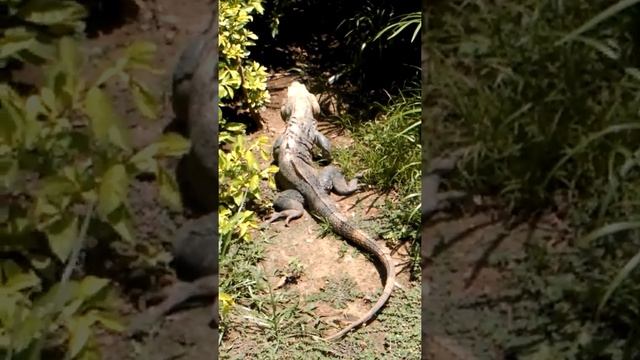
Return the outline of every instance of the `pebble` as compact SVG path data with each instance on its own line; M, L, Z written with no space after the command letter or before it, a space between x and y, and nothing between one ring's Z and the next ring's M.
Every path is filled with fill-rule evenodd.
M176 16L172 15L163 15L159 17L159 20L164 23L173 27L173 28L177 28L178 20L178 19Z
M165 40L167 44L171 44L175 40L176 32L172 30L171 30L166 33L165 34Z

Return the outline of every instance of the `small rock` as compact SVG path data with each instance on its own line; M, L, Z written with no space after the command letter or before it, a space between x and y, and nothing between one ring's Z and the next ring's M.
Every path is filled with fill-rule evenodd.
M165 33L165 40L167 44L171 44L175 40L176 32L172 30Z
M141 18L143 22L150 22L153 18L153 13L150 11L144 11L142 14Z
M164 23L173 27L173 28L177 28L178 20L178 19L176 16L172 15L162 15L164 16L160 16L159 20Z
M105 50L103 47L97 46L96 47L92 47L89 51L89 56L94 57L99 57L105 54Z

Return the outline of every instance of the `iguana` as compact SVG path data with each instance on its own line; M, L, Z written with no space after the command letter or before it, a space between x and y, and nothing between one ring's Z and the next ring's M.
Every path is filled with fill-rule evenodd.
M217 41L218 37L217 24L218 12L216 6L206 29L192 40L179 58L173 74L173 109L177 119L182 124L187 136L191 141L191 150L182 160L177 169L177 178L184 196L190 197L192 208L201 216L184 224L177 233L172 244L173 265L180 280L160 291L159 297L164 298L162 302L142 313L131 322L129 333L135 335L145 332L149 326L190 299L200 297L209 297L214 299L210 326L216 330L218 326L217 298L218 292L218 217L217 213L218 191L217 170L218 142L217 97L218 85L217 78L218 58Z
M313 166L312 151L315 145L320 148L324 158L330 161L331 144L327 138L317 130L315 117L320 111L317 99L303 84L295 81L288 88L285 102L281 109L281 116L287 124L284 133L275 140L273 149L274 159L279 168L276 178L276 183L281 192L274 201L275 212L264 222L267 224L284 217L287 226L290 220L301 217L305 207L313 214L327 221L335 232L370 253L383 265L385 273L385 283L383 292L369 312L337 333L326 338L328 340L337 340L355 328L371 320L384 305L391 295L395 282L395 274L391 259L387 256L373 239L363 231L354 226L337 208L328 195L332 191L341 195L348 195L355 192L359 187L355 178L348 183L340 171L335 167L330 165L318 170Z

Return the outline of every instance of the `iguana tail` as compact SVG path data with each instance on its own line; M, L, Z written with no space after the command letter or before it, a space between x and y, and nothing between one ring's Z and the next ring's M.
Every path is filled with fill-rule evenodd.
M296 187L304 197L308 207L311 212L324 219L329 223L335 232L374 256L384 267L386 273L383 292L370 311L356 321L337 333L326 338L331 341L339 339L353 329L370 321L385 304L389 298L395 285L395 272L390 259L370 236L350 223L333 204L328 195L318 191L321 187L319 183L314 182L309 166L295 158L292 162L289 156L283 151L279 163L281 172L287 174L295 174L303 181L292 179L296 183Z
M382 294L374 305L366 314L337 333L330 336L324 339L331 341L339 339L352 330L370 321L380 310L387 302L393 290L395 282L395 274L391 260L382 250L372 238L363 231L357 228L351 224L332 206L327 205L326 199L322 196L317 207L313 209L319 216L325 219L329 222L336 233L342 236L372 255L384 266L385 272L385 284Z

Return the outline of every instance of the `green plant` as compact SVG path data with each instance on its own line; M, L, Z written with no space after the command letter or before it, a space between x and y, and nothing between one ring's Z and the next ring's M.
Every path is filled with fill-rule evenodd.
M111 313L101 311L114 305L108 280L89 276L71 281L72 273L80 271L76 264L86 234L101 238L99 229L102 225L112 230L109 237L133 246L135 242L127 200L129 179L143 173L154 174L159 183L161 196L169 205L179 209L181 205L174 178L157 162L162 158L180 156L188 150L189 142L175 134L167 134L158 141L136 152L131 148L124 120L115 110L102 85L117 78L129 85L135 103L142 114L154 118L158 106L145 85L134 77L135 70L150 70L155 48L151 43L137 42L128 47L124 55L89 83L81 74L83 60L73 40L65 37L58 42L55 60L46 70L46 82L37 92L24 98L6 84L0 85L0 147L2 179L0 193L7 206L0 229L2 252L13 255L0 262L3 268L2 286L5 302L3 309L14 309L0 318L0 346L9 358L11 353L36 356L45 343L45 349L67 343L66 354L71 358L83 358L95 355L94 339L88 329L98 322L114 331L121 328ZM64 271L58 284L56 280L64 263Z
M250 109L256 109L268 102L269 95L266 89L266 83L267 73L265 68L256 62L248 59L249 54L248 47L254 45L257 36L246 27L253 19L252 13L263 14L262 0L234 0L220 2L219 43L220 59L219 64L219 93L223 106L232 100L237 98L237 91L241 89L242 101L246 103Z
M500 295L516 300L510 303L513 329L488 329L510 354L524 358L609 359L632 359L640 354L637 342L639 298L636 265L639 242L636 226L639 200L637 158L638 125L636 39L633 29L637 21L636 1L621 1L613 5L605 1L564 3L527 1L516 5L508 2L484 7L479 2L451 3L439 8L442 16L433 16L427 36L428 70L431 79L428 85L428 127L434 152L473 144L474 153L460 164L464 176L450 182L456 186L500 197L508 214L538 212L567 204L567 220L578 240L569 239L560 249L555 249L545 240L535 239L525 244L526 257L509 259L501 268L513 274L510 291ZM457 26L462 20L464 28Z
M386 34L390 32L391 34L387 36L387 40L390 40L394 38L404 31L407 28L412 25L415 26L412 36L410 41L413 42L416 38L420 31L422 24L422 16L421 12L417 11L418 12L413 12L400 16L393 20L374 37L373 41L377 40Z
M392 193L392 198L386 200L382 209L384 221L379 226L383 237L394 243L407 239L419 245L419 216L421 183L421 145L420 141L421 107L419 92L409 90L405 93L393 98L385 105L378 104L380 115L373 121L355 127L353 134L354 144L349 148L336 150L336 158L348 171L347 175L351 176L355 173L364 171L364 181L375 186L384 192ZM419 261L415 260L415 269L419 271ZM415 246L413 250L419 253L419 246Z
M239 135L235 139L229 152L219 152L220 184L220 201L223 205L219 210L221 240L220 244L221 248L220 252L221 256L225 256L232 241L248 241L249 229L257 227L255 213L250 210L244 210L248 202L263 202L260 190L260 182L268 181L269 186L275 190L275 183L272 175L277 171L277 167L272 165L262 169L255 156L256 151L263 160L268 160L269 155L264 149L265 145L268 140L264 135L247 147L245 136Z
M28 0L2 0L0 4L0 52L0 69L6 66L9 60L13 59L25 62L39 62L46 59L51 60L55 53L55 40L61 36L77 34L83 31L85 26L84 19L87 15L86 9L76 1L70 1L42 0L38 1Z
M225 332L227 315L233 311L236 298L251 293L255 283L247 283L243 277L249 266L253 266L259 257L249 250L254 244L248 244L251 231L257 228L258 219L254 210L256 206L264 206L260 185L262 181L267 180L270 187L275 188L272 176L278 169L274 166L262 167L258 160L268 161L269 155L265 150L267 137L259 137L252 144L248 144L245 134L246 125L227 121L223 116L220 108L220 130L219 143L225 147L219 150L218 160L219 164L220 202L218 211L219 223L219 254L221 273L227 280L220 283L220 297L224 302L221 330ZM221 107L242 108L254 112L268 101L270 95L266 90L267 73L265 68L254 61L248 59L249 54L248 47L253 46L257 36L247 29L247 25L253 20L253 13L263 14L262 0L236 0L220 2L219 35L219 90ZM244 263L245 267L239 267L238 263Z

